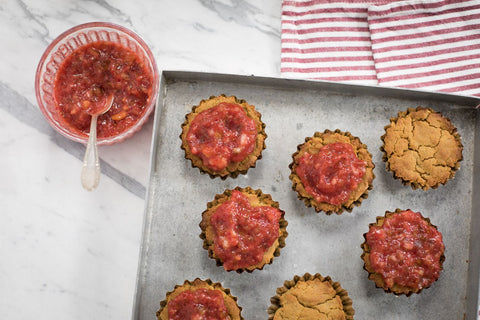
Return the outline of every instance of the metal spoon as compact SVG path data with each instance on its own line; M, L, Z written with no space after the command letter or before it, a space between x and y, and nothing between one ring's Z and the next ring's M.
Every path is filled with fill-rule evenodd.
M97 117L102 114L106 112L111 108L114 98L111 94L106 100L104 106L101 108L97 108L93 110L87 110L87 113L90 113L92 117L91 121L89 137L86 148L86 152L84 157L83 164L81 172L81 181L83 188L89 191L93 190L98 186L100 178L100 165L97 146L97 136L96 132L97 122Z

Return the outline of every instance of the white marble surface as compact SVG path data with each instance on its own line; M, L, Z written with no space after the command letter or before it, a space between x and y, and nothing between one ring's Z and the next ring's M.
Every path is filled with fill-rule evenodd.
M68 140L51 129L38 109L34 91L34 76L39 59L49 43L62 32L78 24L93 21L106 21L120 24L137 32L148 43L156 58L159 69L185 70L278 76L280 59L280 24L281 2L276 0L261 1L227 0L155 0L141 1L119 0L68 1L58 0L1 0L0 5L0 40L1 44L0 78L0 200L2 204L0 226L0 319L129 319L132 311L143 218L145 190L148 181L152 120L132 138L118 145L100 148L104 171L98 189L92 192L84 191L80 184L80 169L85 147Z
M120 24L137 32L148 43L156 58L160 70L186 70L280 77L280 30L281 0L148 0L144 1L116 0L69 1L65 0L1 0L0 5L0 40L1 44L0 79L0 200L2 204L0 226L0 319L129 319L132 311L143 218L145 190L148 181L152 120L132 138L120 144L100 148L103 170L100 186L93 192L83 191L79 176L84 147L68 140L54 131L46 122L38 109L34 91L34 76L39 59L47 45L58 35L73 26L90 21L106 21Z

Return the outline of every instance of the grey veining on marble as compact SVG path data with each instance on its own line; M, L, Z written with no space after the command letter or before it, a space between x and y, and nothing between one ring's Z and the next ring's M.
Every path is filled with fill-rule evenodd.
M40 132L51 136L51 140L60 148L77 158L77 159L82 160L85 153L85 145L64 138L51 127L44 119L39 109L34 106L28 101L0 83L0 101L3 101L0 107L18 120L31 127L36 129ZM119 184L126 189L143 200L145 196L145 186L131 177L123 173L101 158L102 173Z
M49 127L37 107L34 88L36 67L44 50L52 40L67 29L86 22L105 21L119 24L138 33L153 50L159 70L184 70L279 77L280 62L281 0L140 0L1 0L0 5L0 166L0 242L0 310L1 319L18 320L34 318L39 320L62 319L125 319L131 315L142 229L146 187L148 183L153 123L152 119L131 138L119 144L100 148L103 172L99 188L90 194L81 189L79 177L84 147L68 140Z
M152 49L159 69L188 70L278 76L280 61L280 24L281 2L276 0L260 1L220 0L216 1L196 0L177 1L165 0L148 0L140 1L118 0L66 1L58 0L5 0L0 2L0 40L2 44L0 66L0 167L5 169L0 174L0 256L2 260L0 267L0 310L2 319L124 319L131 316L143 219L145 190L148 180L153 121L149 122L131 138L118 145L100 147L103 172L99 188L90 194L81 189L79 178L84 146L68 140L50 128L37 107L34 88L35 71L43 51L54 38L75 25L95 21L105 21L119 24L138 33Z

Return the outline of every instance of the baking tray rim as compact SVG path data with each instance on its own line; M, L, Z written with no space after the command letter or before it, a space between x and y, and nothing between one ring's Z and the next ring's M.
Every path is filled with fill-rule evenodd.
M161 70L159 91L155 108L151 143L150 150L149 178L145 194L145 201L142 225L142 234L140 243L131 319L139 320L140 305L142 296L142 288L145 283L144 267L148 253L148 245L150 237L149 226L151 215L149 209L154 175L156 171L157 155L155 151L159 143L160 135L156 134L158 126L162 117L162 110L167 91L168 84L177 80L188 82L200 81L231 82L246 84L253 84L285 89L285 90L306 89L322 89L328 91L345 93L345 89L349 89L349 94L354 95L374 94L407 99L427 99L469 105L478 110L475 123L476 127L474 141L480 141L480 121L479 117L480 107L480 97L440 92L434 92L421 90L334 82L322 80L250 75L180 70ZM480 319L478 312L480 307L479 299L480 293L480 255L475 256L472 252L480 252L480 232L474 234L474 230L480 230L480 216L476 218L472 211L472 219L470 231L469 252L469 264L467 273L466 304L465 315L467 319ZM475 184L475 178L472 188L472 208L480 208L480 197L473 197L475 193L480 192L480 181ZM474 165L473 172L474 177L480 175L480 148L474 148Z

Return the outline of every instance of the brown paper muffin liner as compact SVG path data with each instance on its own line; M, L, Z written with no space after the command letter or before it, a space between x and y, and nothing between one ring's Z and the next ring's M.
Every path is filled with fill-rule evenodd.
M397 116L390 119L390 124L385 127L385 133L381 138L383 144L380 149L383 153L382 159L386 164L386 170L392 172L394 179L400 180L403 185L409 185L414 189L421 189L425 190L438 188L440 184L446 184L448 180L453 178L463 159L462 153L463 147L460 136L455 126L451 123L450 119L431 109L420 106L416 108L409 108L405 111L399 112Z
M367 243L366 238L368 232L363 234L364 242L360 245L363 250L361 257L364 263L364 268L368 273L368 278L374 281L377 288L381 288L387 293L392 293L396 295L404 295L409 296L413 294L417 294L421 293L423 289L429 288L433 283L430 286L421 288L422 289L414 288L410 288L402 286L395 284L391 289L387 286L381 274L375 272L371 265L370 258L371 249ZM411 209L405 209L403 210L398 208L393 212L386 211L385 216L376 216L376 223L369 223L369 229L374 226L382 226L386 219L391 217L395 214L406 211ZM443 253L440 258L440 269L443 270L443 263L445 260L445 256ZM431 223L429 218L423 217L430 227L431 226L437 229L437 227ZM438 279L434 280L437 281Z
M353 307L351 298L348 296L348 292L342 288L339 282L334 282L329 276L323 277L319 273L312 275L306 272L302 277L296 275L293 280L285 281L282 287L277 288L275 296L271 298L271 305L267 311L269 320L281 320L298 319L294 315L301 311L305 319L316 319L321 314L328 317L325 319L338 320L343 319L350 320L354 319L355 311Z
M360 206L363 200L368 198L368 193L373 187L373 181L375 177L373 170L376 167L372 161L372 156L368 151L366 145L362 143L358 137L354 137L350 132L343 132L338 129L331 131L327 129L323 133L315 132L313 137L307 137L304 143L297 146L297 151L292 155L293 161L289 166L291 173L289 177L293 184L292 189L297 192L298 198L304 202L307 207L313 207L316 212L324 211L327 215L334 213L339 215L346 211L351 212L355 206ZM314 154L319 152L320 148L328 144L336 142L348 143L353 146L355 152L358 158L366 162L366 171L362 180L354 191L350 195L347 201L339 205L335 205L323 202L317 202L312 195L308 193L296 172L299 159L307 152Z
M261 114L256 110L254 106L249 104L245 101L234 96L228 96L222 94L218 96L212 96L208 99L201 100L200 104L192 107L192 111L185 116L185 120L182 126L182 132L180 136L182 143L181 147L185 152L185 158L191 161L192 167L197 167L202 173L206 173L212 178L219 177L224 180L228 177L234 178L241 174L246 174L248 169L256 166L256 161L262 158L262 151L266 148L265 141L267 137L265 130L265 125L261 119ZM257 135L254 149L243 161L230 163L226 168L221 171L215 171L206 167L200 157L192 153L186 139L187 134L190 128L191 123L196 116L203 111L214 107L223 102L237 104L241 106L245 111L248 117L254 120L257 128Z
M218 290L222 292L223 297L229 316L231 320L242 320L244 319L241 315L242 308L237 304L237 298L230 293L230 289L223 288L223 286L219 283L213 283L211 279L202 280L197 278L193 281L186 280L182 285L176 285L173 291L167 293L165 300L160 302L160 309L156 312L157 320L168 320L168 302L173 299L182 292L189 290L194 290L202 288L213 290Z
M282 212L279 224L279 237L272 245L264 255L262 261L254 265L235 270L228 270L240 273L244 271L251 273L255 270L262 270L264 266L273 262L274 258L280 256L280 251L285 245L285 240L288 235L287 228L288 223L284 218L285 212L279 208L279 203L273 200L272 199L271 195L263 193L260 189L255 190L250 187L243 188L239 187L234 188L247 196L251 205L254 206L270 206L276 208ZM213 249L214 245L214 231L210 223L210 218L221 204L230 199L233 191L234 190L226 189L223 194L217 194L214 200L207 204L207 208L202 214L202 220L200 224L201 231L200 238L203 239L203 248L207 250L209 257L216 260L216 266L223 266L223 261L215 254Z

